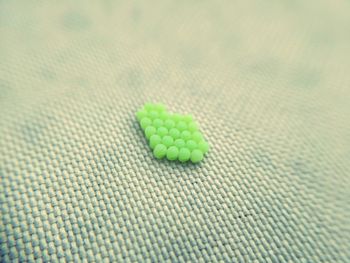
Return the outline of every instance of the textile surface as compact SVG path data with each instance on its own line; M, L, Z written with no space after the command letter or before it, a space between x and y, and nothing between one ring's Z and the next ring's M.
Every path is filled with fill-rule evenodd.
M1 219L0 224L1 262L81 261L160 262L350 262L350 2L346 1L257 1L103 1L99 2L73 1L0 1L0 189ZM205 159L197 165L155 160L135 119L135 112L146 102L163 102L170 111L193 114L211 147Z

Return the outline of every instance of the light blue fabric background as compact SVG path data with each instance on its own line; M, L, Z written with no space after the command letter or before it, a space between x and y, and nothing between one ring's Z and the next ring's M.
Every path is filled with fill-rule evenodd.
M257 1L103 1L99 2L73 1L0 1L0 195L1 211L0 232L1 262L111 261L140 262L163 261L186 262L350 262L350 1ZM212 149L201 165L182 165L154 159L138 126L133 113L147 101L165 103L170 110L194 115Z

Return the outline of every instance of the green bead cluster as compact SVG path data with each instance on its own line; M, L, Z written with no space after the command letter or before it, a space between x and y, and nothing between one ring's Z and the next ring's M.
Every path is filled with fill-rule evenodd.
M156 104L146 103L143 108L136 113L136 116L154 154L156 158L161 159L165 157L169 160L178 160L182 162L192 161L194 163L200 162L209 149L209 146L198 129L198 126L191 115L172 114L167 111L164 105L160 104Z

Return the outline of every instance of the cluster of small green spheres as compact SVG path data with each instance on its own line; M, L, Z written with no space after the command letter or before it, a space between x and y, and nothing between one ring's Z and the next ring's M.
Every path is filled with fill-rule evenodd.
M192 161L194 163L200 162L209 149L209 146L198 129L198 126L191 115L172 114L167 111L164 105L160 104L156 104L146 103L143 108L136 113L136 116L153 152L154 156L159 159L166 158L172 161L178 160L182 162Z

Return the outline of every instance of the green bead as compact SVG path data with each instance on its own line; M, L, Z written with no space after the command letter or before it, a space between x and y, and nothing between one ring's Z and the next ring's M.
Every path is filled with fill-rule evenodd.
M190 115L185 115L183 118L183 120L187 123L189 123L193 121L193 117Z
M159 115L157 111L150 111L149 113L149 117L154 120L154 119L158 118Z
M194 150L197 146L197 143L196 142L192 140L188 140L186 143L186 147L190 150Z
M186 123L183 121L179 121L176 126L178 130L183 131L187 129L188 128Z
M151 136L150 139L150 146L153 150L158 144L160 144L162 140L160 136L156 134L155 134Z
M167 119L164 124L165 127L169 129L173 129L171 128L175 127L175 122L173 120L169 119Z
M160 120L161 118L164 122L165 121L170 118L170 114L168 112L164 111L159 114Z
M177 147L173 146L171 146L171 147L167 149L167 151L166 155L168 160L176 160L178 157L179 151Z
M158 119L154 119L153 124L154 127L158 128L163 126L163 121L161 119L157 118Z
M149 126L153 123L152 122L151 119L150 119L146 117L144 118L140 121L140 123L143 130L144 128L144 130Z
M145 130L145 134L147 139L151 138L150 137L156 133L156 128L152 126L148 126Z
M185 148L181 148L179 151L179 155L178 157L179 161L184 162L188 161L190 159L191 155L191 153L189 149Z
M174 145L178 148L180 149L181 148L185 146L186 144L184 140L182 139L177 139L174 141Z
M197 150L193 150L191 154L191 160L193 163L197 163L200 162L203 158L203 154L200 150L196 149Z
M154 108L155 108L156 111L161 112L165 111L166 109L165 105L161 104L156 104Z
M146 103L144 107L147 111L152 111L154 109L154 105L151 103Z
M157 134L162 137L166 135L168 132L167 128L163 127L159 127L157 130Z
M180 131L175 128L171 128L173 129L170 129L169 134L174 140L180 137Z
M207 142L203 141L202 141L198 143L198 149L202 151L203 153L207 153L209 149L209 146Z
M181 115L177 114L174 114L172 117L172 118L175 122L179 122L181 119Z
M199 132L197 131L192 134L192 139L197 142L204 140L203 139L202 134Z
M181 138L186 141L187 139L188 141L191 137L191 133L188 131L183 131L181 134Z
M154 151L153 152L155 157L159 159L164 158L167 153L167 148L166 146L162 144L158 144L154 149Z
M166 156L170 160L178 160L182 162L185 162L190 160L195 163L203 159L204 154L208 153L209 147L208 143L204 139L202 134L199 130L198 126L191 115L171 114L173 113L168 112L163 104L146 103L136 114L136 117L141 126L148 141L150 147L153 151L154 156L159 159Z
M174 141L172 137L168 135L167 135L163 137L162 140L162 144L163 144L168 147L170 147L173 143Z
M198 126L193 122L192 122L188 124L188 129L190 132L194 132L198 130Z
M145 117L147 117L147 112L144 110L139 110L136 115L138 120L140 121Z

